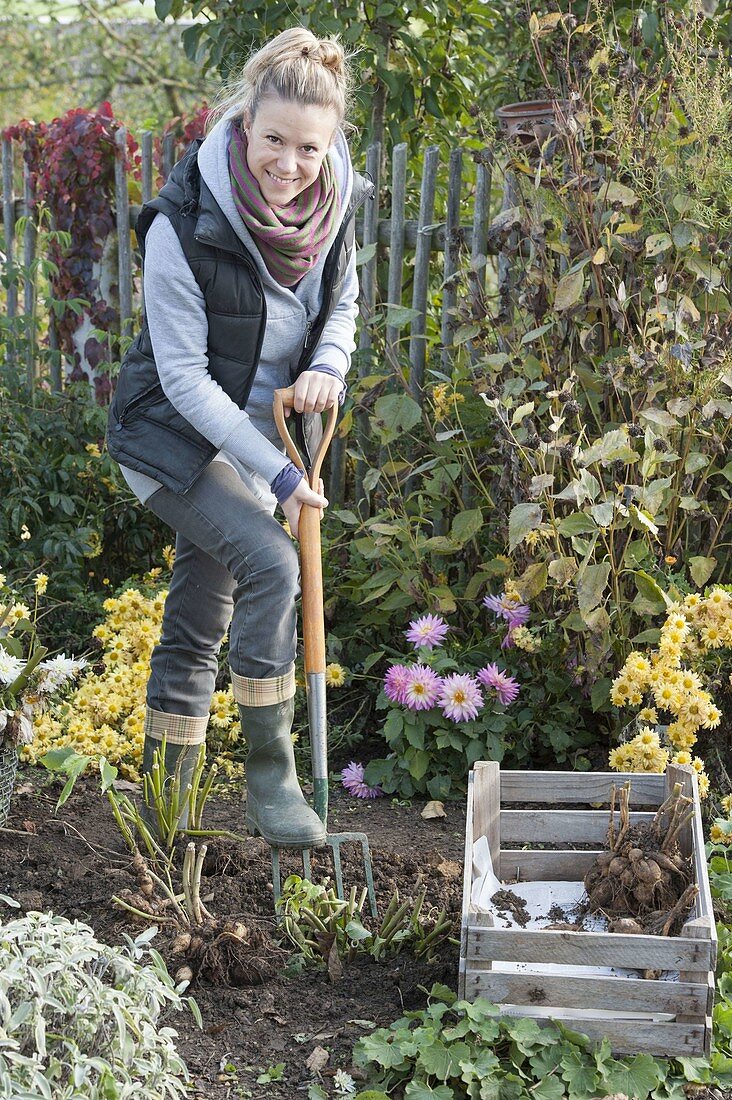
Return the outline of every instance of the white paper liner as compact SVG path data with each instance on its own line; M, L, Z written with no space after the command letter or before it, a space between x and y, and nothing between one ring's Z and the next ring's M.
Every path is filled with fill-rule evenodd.
M536 880L522 883L512 883L506 888L524 901L529 920L523 927L529 929L541 929L555 922L546 915L553 905L558 905L569 915L579 905L585 894L583 882ZM473 875L470 901L474 907L493 916L496 928L521 928L511 913L493 905L490 898L505 885L495 876L487 839L483 835L473 845ZM625 978L642 978L642 970L614 967L590 966L571 966L560 964L493 961L492 969L502 973L559 974L566 976L580 976L609 975ZM513 1011L536 1017L602 1019L632 1019L662 1022L674 1020L673 1014L626 1011L620 1015L617 1011L550 1008L532 1006L506 1007L506 1013L510 1015ZM587 914L583 920L583 929L587 931L607 931L607 922L604 918ZM664 972L661 979L678 980L678 973Z

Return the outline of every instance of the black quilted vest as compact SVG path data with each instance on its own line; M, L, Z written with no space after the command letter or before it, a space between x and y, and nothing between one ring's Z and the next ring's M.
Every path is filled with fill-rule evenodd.
M136 225L138 243L144 260L145 236L157 213L164 212L173 226L205 300L208 325L208 372L239 407L245 409L258 365L267 317L264 293L255 262L231 226L199 172L196 156L201 142L197 140L175 166L158 196L143 206ZM189 489L217 452L217 448L200 434L170 403L160 385L146 318L141 330L124 357L109 412L107 435L108 452L119 463L153 478L177 494ZM373 192L373 185L356 174L352 196L324 266L321 310L308 331L292 381L309 366L324 327L338 302L355 241L355 212ZM319 414L296 417L297 440L308 466L323 430Z

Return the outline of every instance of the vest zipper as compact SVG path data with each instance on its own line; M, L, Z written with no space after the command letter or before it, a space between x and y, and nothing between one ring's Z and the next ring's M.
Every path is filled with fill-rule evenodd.
M132 411L138 406L160 385L156 382L142 393L129 401L121 411L115 430L119 431L123 429L126 420L128 420Z

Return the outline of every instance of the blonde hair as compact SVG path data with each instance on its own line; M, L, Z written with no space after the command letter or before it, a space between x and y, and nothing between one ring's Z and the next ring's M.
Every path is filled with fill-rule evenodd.
M207 131L224 116L253 119L262 100L268 95L275 94L285 100L335 110L339 125L343 125L350 102L352 79L347 58L338 38L318 38L307 28L293 27L279 34L250 56L240 73L223 87L215 99L206 121Z

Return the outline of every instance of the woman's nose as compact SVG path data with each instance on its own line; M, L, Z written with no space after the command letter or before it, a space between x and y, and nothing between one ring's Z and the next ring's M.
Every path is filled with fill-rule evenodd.
M277 162L279 169L284 172L294 172L296 165L296 157L294 149L281 148L279 151Z

